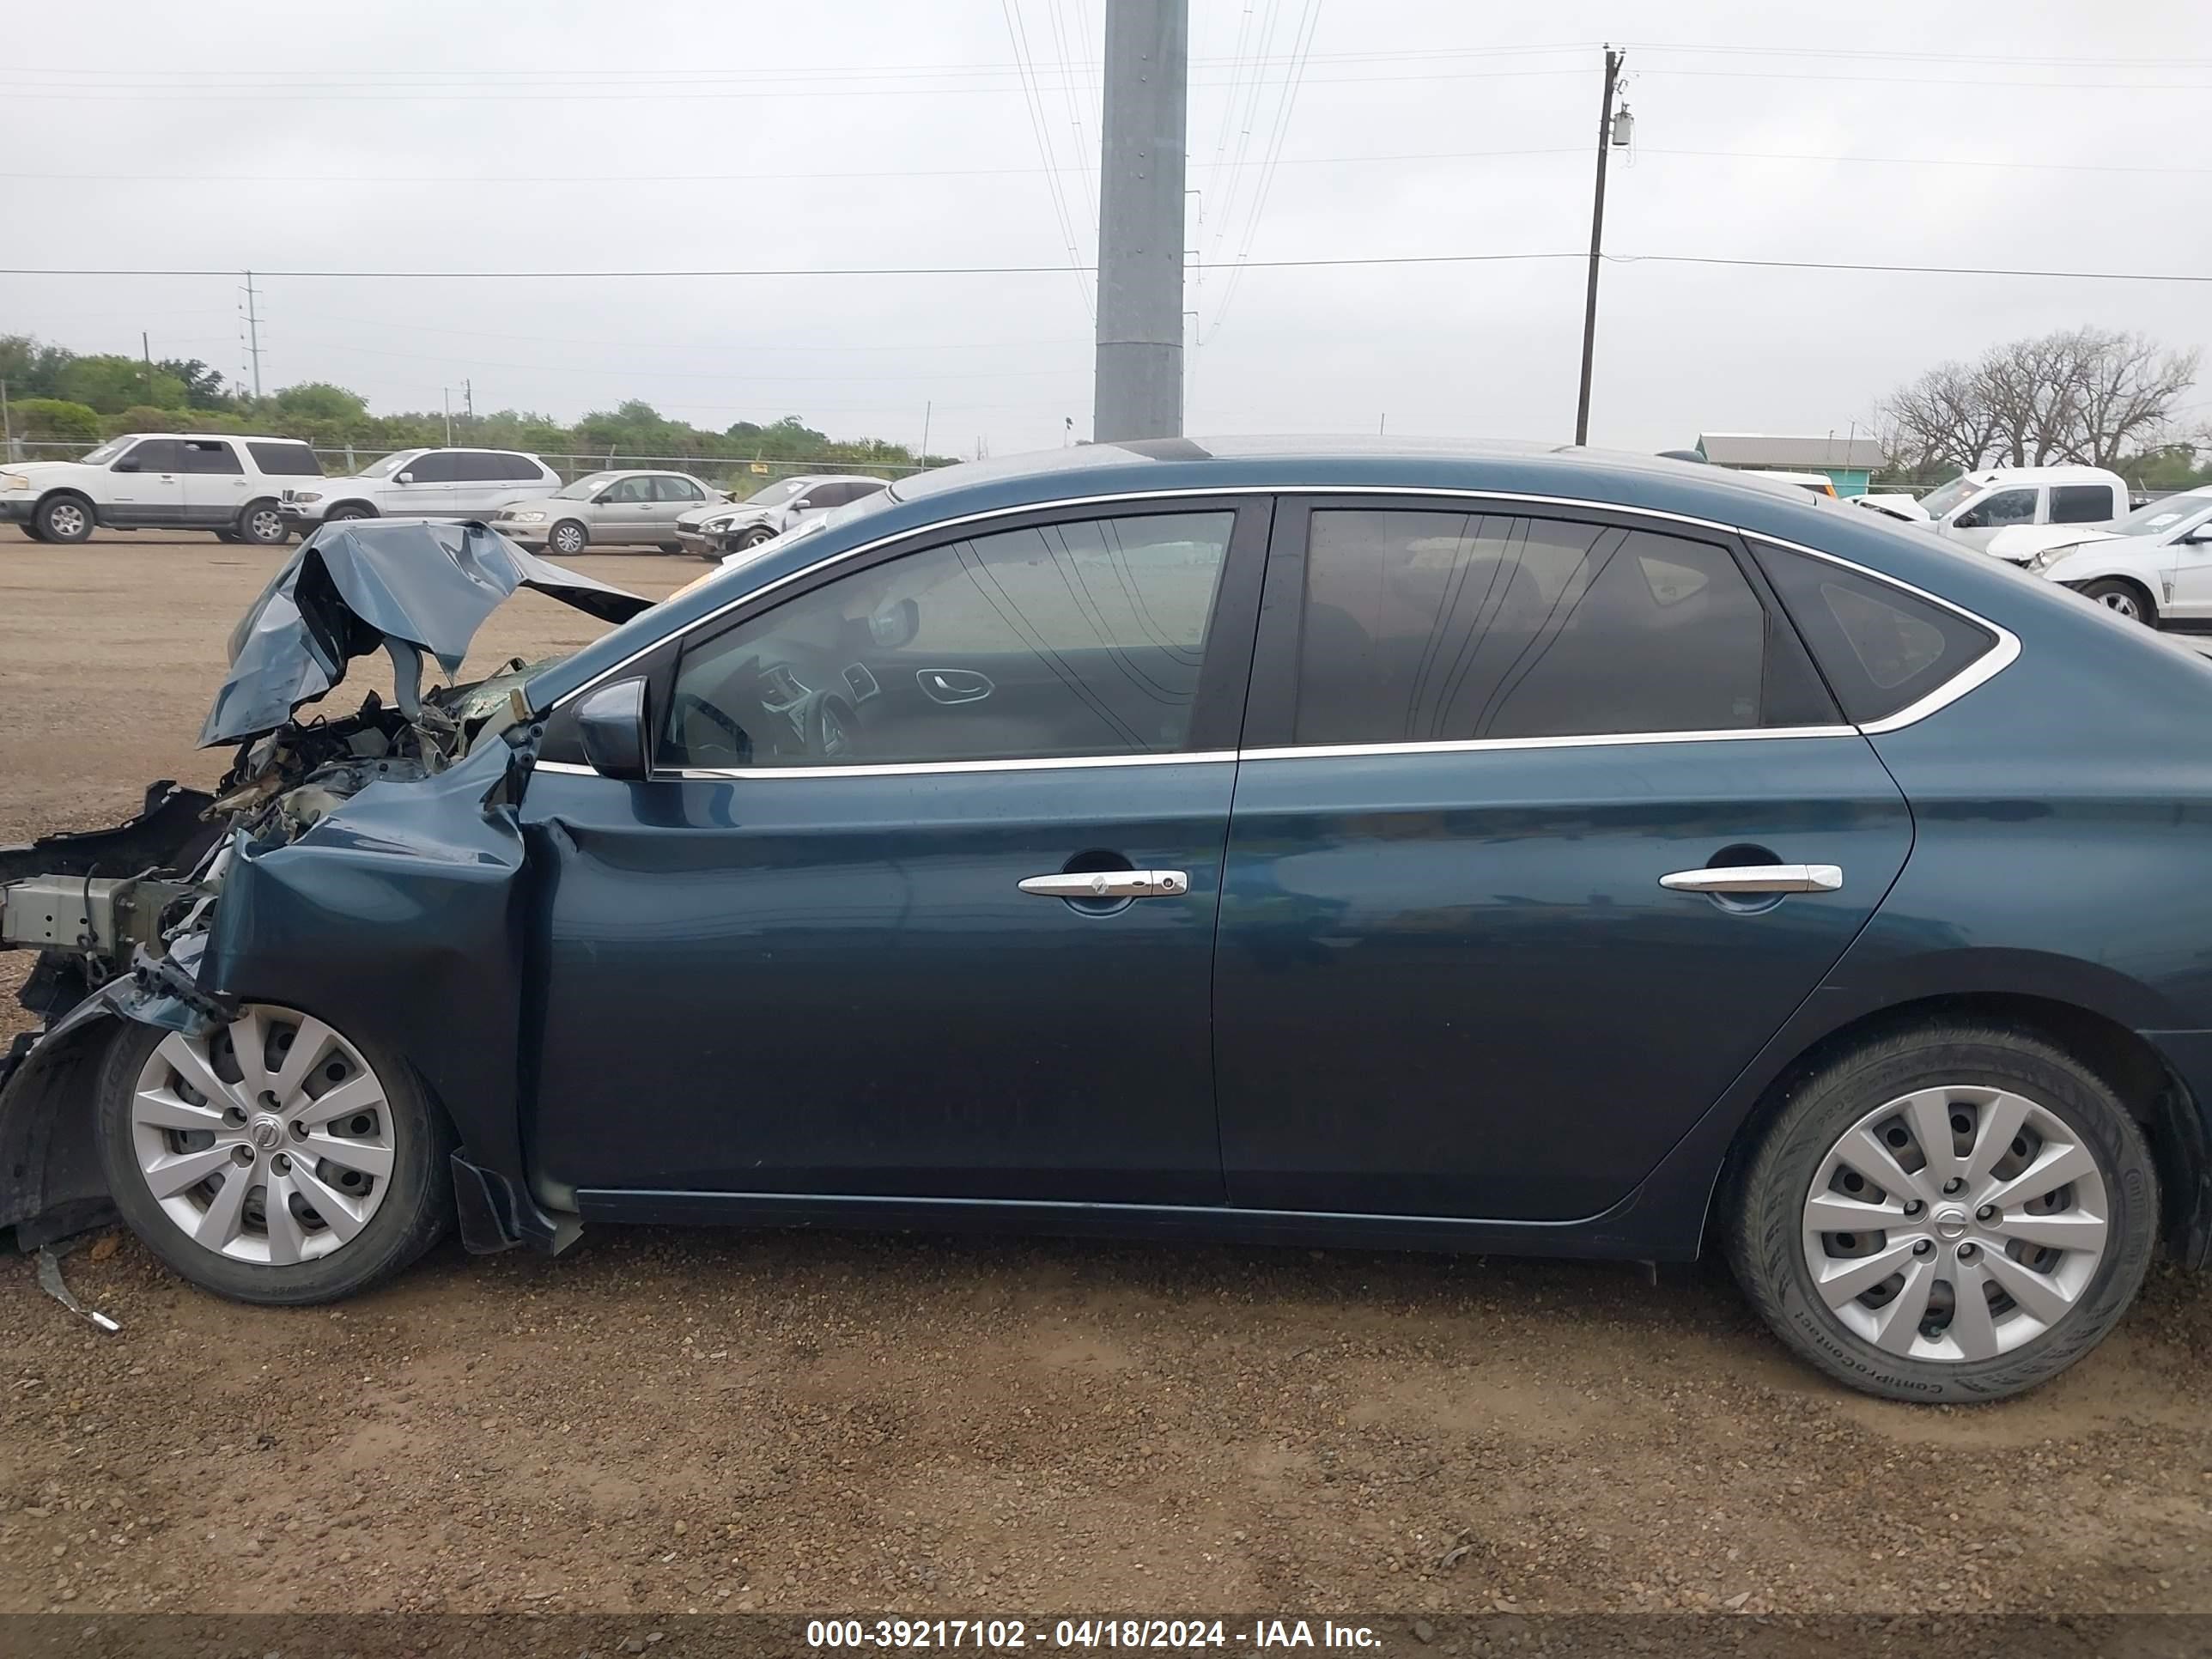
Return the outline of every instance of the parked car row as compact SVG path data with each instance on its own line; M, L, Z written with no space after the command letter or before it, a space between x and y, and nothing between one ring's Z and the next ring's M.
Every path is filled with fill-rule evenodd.
M14 522L35 540L81 543L97 528L208 530L222 539L273 545L332 521L388 517L486 520L520 544L572 556L592 545L651 545L714 559L757 546L805 520L886 488L882 478L814 475L775 481L744 501L688 472L653 470L605 470L569 483L536 454L473 447L421 447L396 451L351 476L326 478L311 447L298 440L217 434L128 434L109 440L77 461L37 461L0 468L0 521Z

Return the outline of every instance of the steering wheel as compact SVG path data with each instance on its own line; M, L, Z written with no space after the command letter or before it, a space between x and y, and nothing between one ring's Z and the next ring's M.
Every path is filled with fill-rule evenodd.
M838 760L849 757L854 750L853 712L829 691L812 693L804 711L803 736L806 751L812 757L822 760Z

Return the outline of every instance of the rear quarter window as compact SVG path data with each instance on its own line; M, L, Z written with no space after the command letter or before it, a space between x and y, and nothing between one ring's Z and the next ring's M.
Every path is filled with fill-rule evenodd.
M1888 719L1935 692L1996 647L1995 633L1953 610L1844 567L1769 544L1753 543L1755 556L1810 650L1848 720L1862 726Z
M312 449L304 444L258 443L246 445L258 469L266 476L322 477L321 467Z

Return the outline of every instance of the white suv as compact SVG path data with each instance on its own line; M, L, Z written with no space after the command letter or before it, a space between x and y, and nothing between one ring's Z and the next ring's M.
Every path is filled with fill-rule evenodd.
M325 480L285 492L281 507L286 524L307 533L323 522L384 516L443 519L489 519L496 508L514 501L552 495L562 486L560 476L535 456L517 452L467 448L420 448L398 451L352 477Z
M269 437L131 433L112 438L76 461L38 461L0 466L0 519L17 524L33 539L59 543L83 542L96 526L124 528L208 529L222 539L276 545L288 535L279 501L288 485L321 474L313 450L303 441Z

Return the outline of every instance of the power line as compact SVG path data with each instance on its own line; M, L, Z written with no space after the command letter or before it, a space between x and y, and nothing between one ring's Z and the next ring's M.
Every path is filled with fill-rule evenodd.
M1219 331L1240 284L1240 275L1256 236L1279 162L1282 146L1287 133L1305 61L1319 22L1320 0L1308 0L1292 38L1294 61L1291 76L1279 105L1253 194L1253 204L1238 249L1237 264L1229 275L1208 337Z
M371 174L340 173L258 174L100 173L35 171L0 168L0 179L94 182L388 185L640 184L636 174ZM2190 176L2212 173L2209 167L2083 163L2045 161L1673 148L1638 144L1638 153L1728 159ZM850 180L887 179L1027 177L1048 170L1040 166L965 168L920 168L801 172L653 173L649 181L668 184ZM1586 145L1555 146L1280 157L1278 165L1291 167L1355 165L1586 155ZM1265 157L1255 161L1193 162L1194 168L1207 171L1261 167ZM1066 167L1054 171L1090 173L1089 167Z
M568 280L1012 276L1065 273L1066 265L1046 264L681 269L440 270L260 270L261 278L369 280ZM1664 263L1883 273L1961 275L2075 280L2212 283L2212 273L2110 271L1892 263L1771 259L1680 254L1607 254L1615 263ZM1586 251L1457 253L1244 260L1242 269L1371 267L1588 258ZM235 276L235 270L216 268L70 268L0 267L0 276L166 278Z
M1078 241L1056 164L1056 155L1050 141L1042 92L1032 88L1036 78L1017 8L1019 0L1000 0L1017 65L1022 71L1022 88L1053 208L1087 314L1096 320L1096 309L1078 247Z

